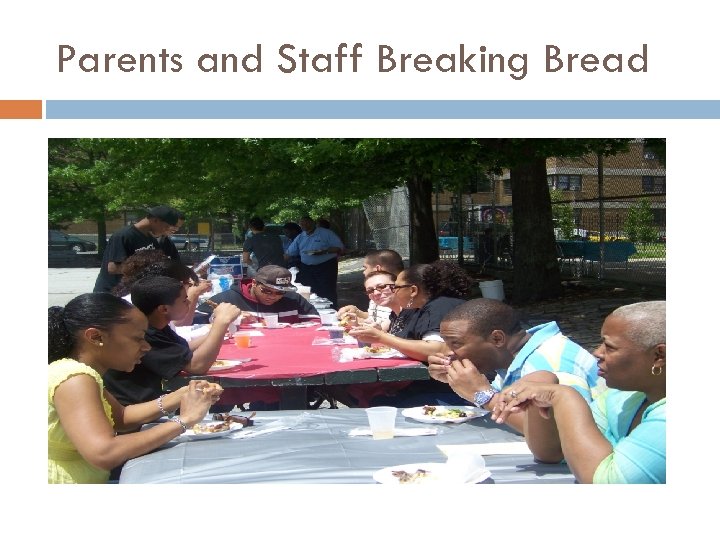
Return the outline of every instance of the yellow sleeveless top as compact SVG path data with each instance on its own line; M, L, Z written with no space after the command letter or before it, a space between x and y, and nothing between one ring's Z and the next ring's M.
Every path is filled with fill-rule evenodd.
M58 386L71 377L84 374L93 377L97 383L105 414L110 424L114 426L111 407L103 395L103 380L99 373L85 364L67 358L55 361L48 365L48 483L106 483L109 477L110 472L98 468L87 462L78 452L68 437L63 428L54 405L54 395Z

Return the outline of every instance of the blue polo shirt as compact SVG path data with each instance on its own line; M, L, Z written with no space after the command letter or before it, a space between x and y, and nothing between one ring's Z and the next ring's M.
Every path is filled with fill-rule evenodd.
M497 375L492 384L493 388L498 391L512 384L522 377L530 373L541 370L553 372L559 378L559 383L571 386L581 394L589 404L595 397L606 389L604 378L598 377L597 359L579 345L562 334L556 322L549 322L527 330L531 337L520 350L506 370L496 370Z
M315 255L308 252L323 250L332 247L343 249L343 244L339 237L331 230L320 227L316 227L314 231L310 234L304 231L296 237L287 249L287 254L292 257L299 256L302 263L309 265L316 265L321 264L337 257L337 253L328 253L320 255Z

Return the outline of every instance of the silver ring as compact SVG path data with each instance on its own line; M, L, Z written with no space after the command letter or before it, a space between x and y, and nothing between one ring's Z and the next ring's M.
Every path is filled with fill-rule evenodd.
M510 397L514 399L518 397L518 395L514 390L510 392Z

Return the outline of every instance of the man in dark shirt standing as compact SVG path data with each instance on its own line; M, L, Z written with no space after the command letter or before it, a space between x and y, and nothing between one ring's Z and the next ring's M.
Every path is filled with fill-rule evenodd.
M204 375L216 360L229 325L241 314L240 309L228 303L219 304L214 311L213 322L207 335L193 340L190 345L171 328L170 321L184 318L189 308L189 302L184 284L176 279L165 276L153 276L140 279L131 286L131 301L147 316L149 324L145 338L152 348L142 358L139 364L130 372L108 370L103 377L106 388L124 405L146 402L158 398L163 394L162 381L177 376L181 370L194 375Z
M122 265L125 259L137 251L145 249L161 249L157 237L168 234L172 227L176 225L178 220L178 211L168 206L161 205L149 209L145 217L134 224L129 225L116 232L112 235L104 252L100 270L93 292L111 292L120 281L122 272Z
M160 248L168 257L175 260L181 260L179 253L175 244L172 240L171 236L177 233L182 227L185 221L185 215L178 211L178 216L177 223L171 227L166 235L161 236L158 240Z
M264 230L265 226L264 221L258 217L254 217L249 220L249 224L252 235L247 238L244 243L242 257L244 266L248 269L248 276L253 277L258 270L263 267L269 265L285 266L283 243L279 235L273 234L269 234ZM254 256L257 266L251 266L251 254Z

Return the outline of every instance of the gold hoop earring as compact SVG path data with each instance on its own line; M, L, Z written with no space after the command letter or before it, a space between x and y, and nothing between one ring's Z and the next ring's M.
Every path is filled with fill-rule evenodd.
M662 374L663 373L663 369L662 366L659 366L653 365L651 369L651 374L655 376L658 376Z

